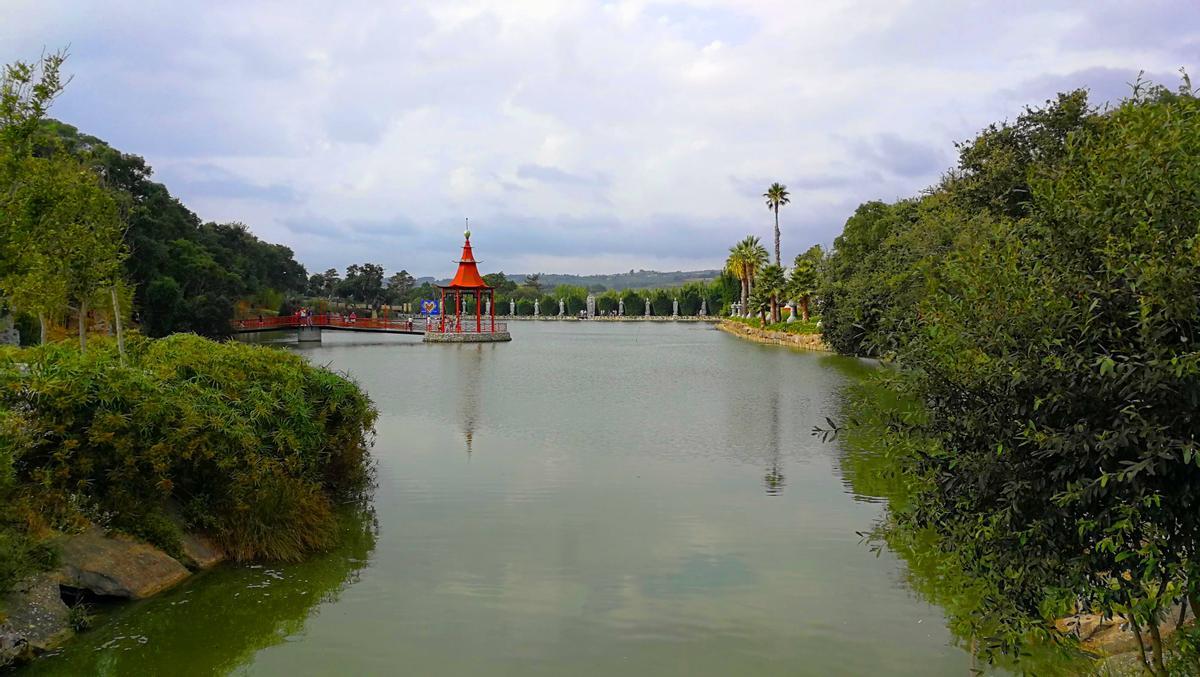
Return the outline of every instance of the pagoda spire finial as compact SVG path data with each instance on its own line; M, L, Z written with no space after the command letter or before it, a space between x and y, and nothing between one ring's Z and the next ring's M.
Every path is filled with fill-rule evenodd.
M465 238L469 241L471 234L469 226L469 216L465 220L465 230L464 234Z

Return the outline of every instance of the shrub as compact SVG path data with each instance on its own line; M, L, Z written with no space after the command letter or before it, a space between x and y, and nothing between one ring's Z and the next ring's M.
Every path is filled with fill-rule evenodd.
M268 558L290 560L331 545L335 533L332 503L363 495L370 482L369 437L377 413L364 393L351 380L311 365L295 354L259 346L214 342L191 335L175 335L161 340L130 339L126 364L122 364L113 345L100 341L83 356L72 345L56 344L0 355L0 406L9 422L0 428L0 449L23 448L13 468L17 497L35 503L55 521L107 513L114 527L145 538L170 551L177 550L179 532L167 515L177 509L188 528L206 531L240 559ZM90 498L86 509L78 499L79 494Z

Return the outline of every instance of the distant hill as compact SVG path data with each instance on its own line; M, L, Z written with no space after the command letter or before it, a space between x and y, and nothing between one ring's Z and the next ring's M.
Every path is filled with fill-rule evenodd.
M676 271L664 272L643 270L631 271L627 273L584 275L542 273L541 280L543 289L549 289L561 285L572 285L585 287L602 286L607 290L618 290L646 288L661 288L678 287L690 282L712 280L720 276L721 270ZM527 274L506 274L507 278L523 284ZM433 278L418 278L417 284L427 281L434 282ZM449 278L435 281L440 284L448 283Z

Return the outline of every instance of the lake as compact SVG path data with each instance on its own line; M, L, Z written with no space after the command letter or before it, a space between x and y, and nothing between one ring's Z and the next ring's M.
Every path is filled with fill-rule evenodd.
M971 661L945 627L942 613L907 588L904 564L886 551L877 557L859 538L882 513L880 499L855 493L840 468L840 443L822 443L810 430L843 415L841 393L871 368L852 359L748 343L701 324L513 322L511 344L427 345L412 337L325 333L323 344L296 348L313 361L350 374L367 389L381 412L374 452L379 467L372 514L347 515L342 548L296 565L224 566L159 597L108 612L63 650L26 668L22 674L687 675L964 675Z

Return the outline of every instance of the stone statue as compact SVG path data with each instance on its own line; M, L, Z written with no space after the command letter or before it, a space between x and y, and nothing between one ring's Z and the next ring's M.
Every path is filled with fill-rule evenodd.
M558 316L561 317L565 315L565 307L564 300L560 298L559 303L559 307Z
M787 307L789 311L789 315L787 321L789 323L794 321L796 316L796 309L794 301L788 301L786 308Z
M651 317L651 305L648 297L645 301L645 317Z
M534 305L533 314L535 317L540 315L540 307L539 300L535 298Z
M596 299L593 294L589 294L586 298L586 307L587 317L591 318L595 317L596 305Z
M679 307L678 298L674 298L672 306L672 317L679 317Z
M515 316L515 299L510 299L510 309L509 316Z
M624 316L625 312L623 297L619 298L618 307L618 316Z
M702 298L702 303L699 312L699 317L703 317L707 316L707 311L706 300Z
M491 298L485 300L485 309L483 314L487 316L491 316Z

